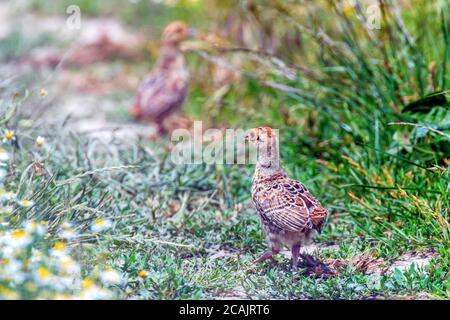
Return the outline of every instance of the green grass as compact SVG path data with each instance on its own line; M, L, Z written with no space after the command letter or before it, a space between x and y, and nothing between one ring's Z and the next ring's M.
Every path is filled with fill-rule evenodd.
M0 216L9 228L18 228L26 220L47 221L49 236L40 246L52 246L60 237L61 224L66 220L72 223L79 236L67 242L82 267L82 275L88 277L98 268L110 267L122 274L125 280L113 288L118 298L169 299L209 299L220 297L303 299L363 299L403 297L448 299L450 295L449 156L450 111L445 107L435 107L428 114L400 113L405 105L438 90L449 90L448 20L433 2L415 2L414 10L403 11L402 21L416 41L412 46L405 36L391 6L386 7L381 29L372 39L354 14L342 13L330 2L318 2L312 14L300 19L289 6L275 0L252 8L261 29L266 21L274 21L276 31L294 26L303 32L303 47L297 51L279 49L277 53L284 61L314 70L315 76L298 73L293 81L280 76L275 65L268 67L252 60L249 54L242 54L242 68L250 75L231 88L222 101L222 108L213 119L205 116L205 103L213 91L198 74L205 71L201 60L193 53L188 56L194 77L186 113L214 125L225 122L232 126L245 128L265 124L280 129L283 164L291 176L304 182L330 212L325 228L315 241L325 246L313 253L314 258L330 266L335 273L329 276L306 267L293 274L288 271L289 259L280 255L275 261L254 266L250 263L267 247L258 219L250 201L252 166L224 165L173 165L162 147L165 141L155 144L145 141L115 141L105 144L96 139L69 132L64 126L20 127L26 109L39 99L34 92L10 114L12 101L5 100L4 115L12 114L0 124L15 131L20 147L5 144L4 148L11 153L3 189L18 192L18 199L31 199L35 204L29 209L14 204ZM355 264L363 253L387 266L411 251L432 253L433 257L426 269L413 265L404 271L370 273ZM93 233L90 226L100 217L111 217L114 226L101 233ZM272 81L296 89L288 93L265 86L263 81ZM46 136L46 148L36 148L34 141L38 135ZM319 26L333 41L323 43L317 35ZM405 125L390 124L399 121L421 125L435 130ZM91 14L98 15L104 10L93 5ZM45 169L42 175L34 164L38 160ZM330 19L320 24L316 18L325 15ZM149 272L145 279L138 275L141 270ZM113 117L124 115L122 110L118 110Z

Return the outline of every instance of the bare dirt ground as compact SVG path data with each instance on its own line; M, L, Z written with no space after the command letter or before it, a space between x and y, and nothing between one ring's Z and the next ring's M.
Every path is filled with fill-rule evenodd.
M41 120L50 124L60 123L68 118L67 129L108 140L113 137L131 139L141 136L146 137L154 131L151 125L132 122L127 113L133 102L134 93L145 70L140 70L140 74L130 73L127 59L132 59L141 53L142 45L146 44L141 35L135 34L113 19L107 18L83 18L80 30L69 30L66 25L66 17L61 16L54 17L40 16L28 13L20 14L20 5L15 6L10 3L0 3L0 38L4 39L19 32L24 42L41 37L51 38L51 44L37 45L11 61L3 62L1 67L3 82L7 84L23 77L32 77L33 91L45 91L47 102L42 102ZM119 113L123 117L114 117L114 113Z

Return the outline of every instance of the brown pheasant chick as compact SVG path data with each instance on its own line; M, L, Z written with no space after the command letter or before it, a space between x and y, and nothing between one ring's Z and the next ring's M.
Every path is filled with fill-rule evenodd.
M261 127L259 128L251 129L246 138L250 143L255 145L258 153L258 159L252 185L252 199L258 213L270 247L260 258L256 259L255 263L269 259L279 252L283 246L288 247L292 253L292 269L297 271L297 264L301 245L307 244L311 239L314 233L322 228L327 212L302 183L289 178L280 166L280 161L278 143L275 132L270 127Z
M153 123L156 127L158 135L165 133L163 123L164 119L181 108L186 98L189 78L189 74L185 64L184 58L180 48L180 43L187 38L191 31L184 22L177 21L169 24L162 33L161 46L158 59L152 71L144 78L139 87L137 97L134 106L130 112L135 119Z

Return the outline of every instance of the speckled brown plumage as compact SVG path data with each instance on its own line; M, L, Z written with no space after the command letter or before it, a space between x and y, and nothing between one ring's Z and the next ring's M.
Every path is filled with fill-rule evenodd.
M252 196L253 202L259 215L271 249L258 258L255 262L266 260L279 252L284 245L292 250L292 268L296 271L300 247L308 243L316 231L321 231L327 212L302 183L288 177L281 167L279 161L278 141L274 132L270 127L251 129L247 139L252 143L256 145L258 153L258 162L256 166L252 187Z
M153 70L144 78L139 87L135 104L131 112L133 116L136 120L148 121L154 123L157 129L157 133L161 134L165 132L163 125L164 119L181 108L186 97L189 78L189 74L185 64L183 55L180 49L180 42L186 38L188 34L188 29L185 23L176 21L169 24L165 29L162 36L162 42L158 60Z

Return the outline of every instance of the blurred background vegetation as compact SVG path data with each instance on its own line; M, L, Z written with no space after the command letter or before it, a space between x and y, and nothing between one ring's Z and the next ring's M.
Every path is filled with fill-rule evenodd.
M87 275L96 263L119 270L127 282L117 286L119 297L164 298L205 298L223 296L301 298L364 298L377 297L448 298L450 290L449 202L450 128L449 89L450 77L449 0L310 1L217 1L172 0L168 1L103 1L67 0L55 2L31 0L21 2L10 15L15 29L5 33L0 41L0 59L6 74L18 76L11 80L5 75L2 84L2 126L15 132L22 148L6 143L5 150L13 155L3 189L24 193L35 202L33 208L24 210L18 204L2 215L9 228L17 228L30 218L49 221L50 234L56 237L64 221L69 221L81 231L82 240L71 242L75 252L81 242L92 246L80 256ZM300 274L298 283L279 266L265 265L250 273L240 272L265 246L257 218L249 203L252 168L248 166L191 166L174 168L166 162L165 140L156 145L144 140L113 140L107 146L79 132L65 131L66 115L56 121L51 121L71 95L88 95L94 97L93 112L106 113L104 125L129 125L128 112L139 80L151 67L157 55L161 30L171 20L183 20L200 30L201 46L194 46L185 52L192 78L183 114L190 119L200 119L210 127L251 127L265 125L280 129L282 160L289 174L305 183L330 211L328 222L317 242L337 247L316 252L317 257L331 266L340 265L334 276ZM51 82L38 82L60 67L30 54L40 48L68 48L72 40L60 37L57 32L32 32L20 21L42 21L34 28L45 28L55 16L65 19L68 5L79 5L83 23L101 18L117 21L131 34L141 35L138 42L121 41L118 54L90 63L72 61L65 69L69 80L53 91ZM405 270L382 273L375 281L369 267L391 265L406 255L429 257L425 270L413 265ZM89 226L102 216L104 211L117 221L105 235L86 234ZM32 149L36 135L45 135L52 145L43 155ZM24 170L38 160L50 174L27 176ZM138 166L114 172L102 167ZM37 94L42 87L50 91L45 101ZM112 108L97 110L104 101L110 101ZM139 277L138 271L149 270L150 277ZM179 246L164 246L159 241L183 244ZM58 180L70 181L74 176L77 183L61 184ZM89 107L77 104L80 114Z

